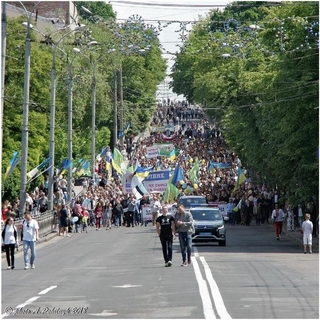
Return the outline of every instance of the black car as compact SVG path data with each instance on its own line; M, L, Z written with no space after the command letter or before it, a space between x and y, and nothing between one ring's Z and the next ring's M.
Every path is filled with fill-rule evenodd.
M194 207L190 209L192 215L194 220L195 232L192 236L192 242L218 242L220 246L226 246L226 230L224 220L222 215L218 207L198 206L200 207Z

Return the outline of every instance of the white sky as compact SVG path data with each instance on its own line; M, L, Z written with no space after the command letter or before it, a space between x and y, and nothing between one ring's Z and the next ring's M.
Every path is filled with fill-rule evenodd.
M137 15L141 16L146 24L151 24L158 27L158 21L164 24L168 21L198 21L200 16L205 17L208 12L212 9L223 6L231 2L226 0L215 1L211 0L155 0L113 0L108 2L110 3L117 14L117 18L120 22L127 19L133 15ZM180 29L180 23L172 23L168 26L163 28L159 36L160 41L166 51L173 53L179 51L178 45L182 43L179 37L180 32L176 32ZM166 98L182 100L181 96L178 97L169 90L168 83L171 79L167 76L165 80L160 86L157 95L158 99ZM163 54L164 58L168 59L168 64L167 73L168 75L173 64L173 54ZM201 5L209 5L212 7L201 7ZM187 29L191 29L191 24L189 24Z

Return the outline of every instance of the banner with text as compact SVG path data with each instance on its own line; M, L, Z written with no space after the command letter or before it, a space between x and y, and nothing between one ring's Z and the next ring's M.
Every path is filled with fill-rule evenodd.
M148 191L149 192L159 192L163 193L167 187L167 183L169 179L171 171L165 170L161 170L163 171L151 171L149 175L143 182L143 184Z
M154 158L158 156L159 154L158 146L154 145L153 146L147 147L146 146L147 154L147 158Z

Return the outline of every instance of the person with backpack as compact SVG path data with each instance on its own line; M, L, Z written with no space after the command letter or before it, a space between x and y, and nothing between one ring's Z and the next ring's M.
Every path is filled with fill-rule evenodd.
M3 228L2 235L2 245L4 248L6 253L6 257L8 266L7 269L10 270L15 268L15 248L18 248L19 246L17 230L14 224L14 220L12 217L8 217L5 223L4 230Z

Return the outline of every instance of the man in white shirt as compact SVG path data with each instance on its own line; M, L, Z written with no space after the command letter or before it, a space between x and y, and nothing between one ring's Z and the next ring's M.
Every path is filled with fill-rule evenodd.
M31 269L35 269L35 264L34 264L36 256L36 242L39 238L39 227L38 222L34 219L32 219L31 213L27 211L27 212L24 213L24 219L22 223L22 235L24 254L25 270L29 269L31 263ZM30 265L29 262L29 258L28 251L30 247L31 252Z

